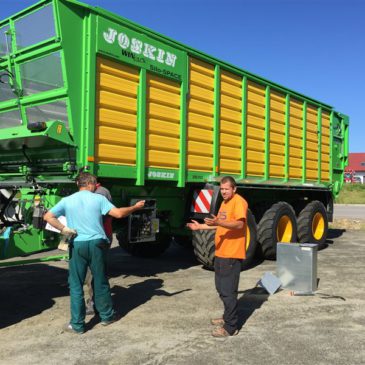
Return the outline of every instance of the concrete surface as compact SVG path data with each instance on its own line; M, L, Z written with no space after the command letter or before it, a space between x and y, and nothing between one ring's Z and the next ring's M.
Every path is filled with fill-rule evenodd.
M352 219L359 219L364 220L365 218L365 204L335 204L334 207L334 218L337 219L345 218Z
M111 250L110 261L110 279L115 305L123 316L121 320L107 327L102 327L96 318L87 317L88 331L82 335L66 334L61 328L69 320L69 300L67 284L67 262L46 263L0 269L0 364L177 364L266 364L274 365L365 364L365 240L364 231L354 231L332 230L330 238L318 255L318 267L319 287L315 296L291 296L285 289L270 297L254 286L266 271L275 272L275 262L265 261L241 274L239 301L239 315L242 328L238 336L222 339L211 338L210 318L220 315L222 311L221 303L215 292L212 272L204 270L196 262L191 251L174 245L161 258L150 260L130 257L117 247Z

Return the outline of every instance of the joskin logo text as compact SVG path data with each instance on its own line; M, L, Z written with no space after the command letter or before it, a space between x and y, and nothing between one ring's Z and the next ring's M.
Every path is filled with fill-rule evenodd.
M103 36L105 41L110 44L113 44L117 41L121 49L126 51L129 50L133 54L138 55L142 55L147 58L160 63L174 68L176 63L177 57L176 55L172 53L148 43L144 42L139 39L134 37L130 38L127 34L122 32L118 33L115 29L109 27L107 32L103 32Z

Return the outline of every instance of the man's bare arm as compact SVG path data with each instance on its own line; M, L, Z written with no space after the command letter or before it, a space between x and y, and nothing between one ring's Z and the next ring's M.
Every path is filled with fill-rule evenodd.
M57 229L61 231L63 230L65 226L63 225L51 211L48 211L44 216L44 220L50 224L52 226Z
M136 211L143 208L144 206L145 201L143 199L142 201L138 201L135 205L128 207L124 207L118 208L114 207L107 213L111 216L115 218L122 218L126 217L135 211Z
M207 225L215 227L220 226L224 228L236 230L237 229L243 229L245 224L245 219L243 218L239 220L231 221L222 220L220 219L216 216L212 215L214 217L212 218L205 218L204 220Z
M191 223L187 223L187 227L192 230L201 230L210 229L210 230L218 228L215 226L208 226L207 224L203 224L196 222L198 221L192 220Z

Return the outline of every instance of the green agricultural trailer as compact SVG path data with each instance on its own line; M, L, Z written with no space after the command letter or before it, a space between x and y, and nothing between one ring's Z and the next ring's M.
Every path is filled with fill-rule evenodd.
M247 227L247 265L259 249L266 258L275 258L276 242L324 242L333 213L333 201L340 191L348 158L348 117L336 111L332 107L200 52L107 11L72 0L44 0L0 22L0 255L2 259L57 247L59 235L45 226L42 218L45 211L61 199L75 191L74 179L81 168L96 174L104 186L110 189L116 205L128 205L139 199L147 199L146 208L124 220L114 220L114 228L120 245L133 255L153 256L164 252L173 238L184 245L192 240L197 258L206 266L211 266L214 258L214 245L212 231L189 232L185 227L190 219L201 219L217 211L220 205L219 182L222 176L231 175L237 180L239 193L247 199L250 209Z

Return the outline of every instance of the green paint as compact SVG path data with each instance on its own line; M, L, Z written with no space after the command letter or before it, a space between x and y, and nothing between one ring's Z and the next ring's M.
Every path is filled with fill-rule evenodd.
M330 139L329 144L330 142L329 149L329 174L330 184L334 183L333 182L333 122L334 114L333 110L330 114Z
M265 93L265 151L264 172L264 180L268 180L269 179L270 169L270 86L266 86Z
M219 139L220 133L220 66L217 65L215 68L214 79L214 102L213 137L213 168L212 172L213 176L218 176L220 167L219 164L220 148L219 143L220 145L220 137Z
M285 175L284 182L287 182L289 179L289 173L290 165L289 167L290 155L290 95L286 93L285 102L285 132L284 130L285 136L285 163L284 170Z
M179 168L178 183L178 187L184 187L186 179L186 167L187 145L187 139L186 141L187 133L187 99L189 87L188 82L188 78L184 78L186 79L181 83L180 90L180 124L179 129L180 133L179 148ZM187 62L186 63L186 76L189 72Z
M0 129L0 180L2 184L25 186L31 181L35 181L41 186L52 186L55 190L47 190L44 196L48 207L52 206L63 196L75 192L74 179L77 168L87 165L112 189L116 201L123 200L127 205L132 197L155 198L166 220L160 225L170 234L183 231L185 210L192 188L204 186L207 182L217 184L219 180L220 138L220 77L223 70L242 77L241 175L234 176L242 186L249 186L257 190L267 191L267 197L288 188L305 192L306 147L305 110L303 110L303 175L301 181L289 181L289 103L291 98L313 105L331 114L331 181L341 187L344 169L348 159L348 117L334 112L331 107L209 56L132 22L103 10L74 1L49 0L40 2L0 23L0 27L9 24L12 32L16 34L16 19L37 10L50 3L54 5L55 35L18 51L15 36L12 39L12 50L0 63L15 74L15 87L21 88L23 64L60 51L63 84L54 89L25 96L15 95L9 100L0 102L0 113L19 110L23 123L16 127ZM97 91L95 87L99 81L96 73L98 56L140 68L140 82L138 88L138 107L136 139L136 166L123 166L89 162L87 158L95 156L95 121L98 117ZM146 134L147 80L149 72L180 83L179 168L166 170L145 166ZM208 171L187 171L187 98L189 87L188 57L195 57L215 67L214 89L213 166L207 166ZM265 170L264 177L247 178L247 85L250 80L266 87L265 103ZM286 94L285 137L285 189L283 189L283 180L270 177L270 91ZM12 236L10 256L54 247L58 240L58 235L53 236L49 233L40 233L32 227L31 213L32 195L23 190L19 197L25 201L27 212L26 220L29 225L28 233L17 232ZM53 118L48 118L45 130L32 132L27 129L27 109L64 100L67 105L68 130L57 118L58 110ZM313 188L328 189L328 184L313 183ZM285 200L285 194L279 195ZM108 28L115 29L115 34Z
M241 174L240 179L244 179L246 178L247 166L247 78L245 75L242 79L242 114L241 137Z
M317 113L317 125L318 145L318 183L322 182L321 181L321 177L322 165L321 167L322 159L322 108L318 108Z
M185 70L184 53L144 34L138 33L122 25L104 18L99 18L98 27L98 51L115 57L128 63L145 69L176 81L182 81Z
M303 104L302 117L302 130L303 128L302 135L302 183L306 183L306 156L307 126L307 103L305 100Z
M146 133L146 104L147 100L146 96L147 80L147 76L146 71L143 67L140 70L138 92L138 98L137 102L138 104L137 119L138 117L137 126L137 143L136 147L137 153L136 160L137 172L136 185L140 186L144 184L145 176L145 167Z
M27 259L14 261L0 262L0 267L10 267L28 264L38 263L54 261L65 261L69 259L69 255L67 254L62 254L58 255L54 255L40 258L32 259Z

